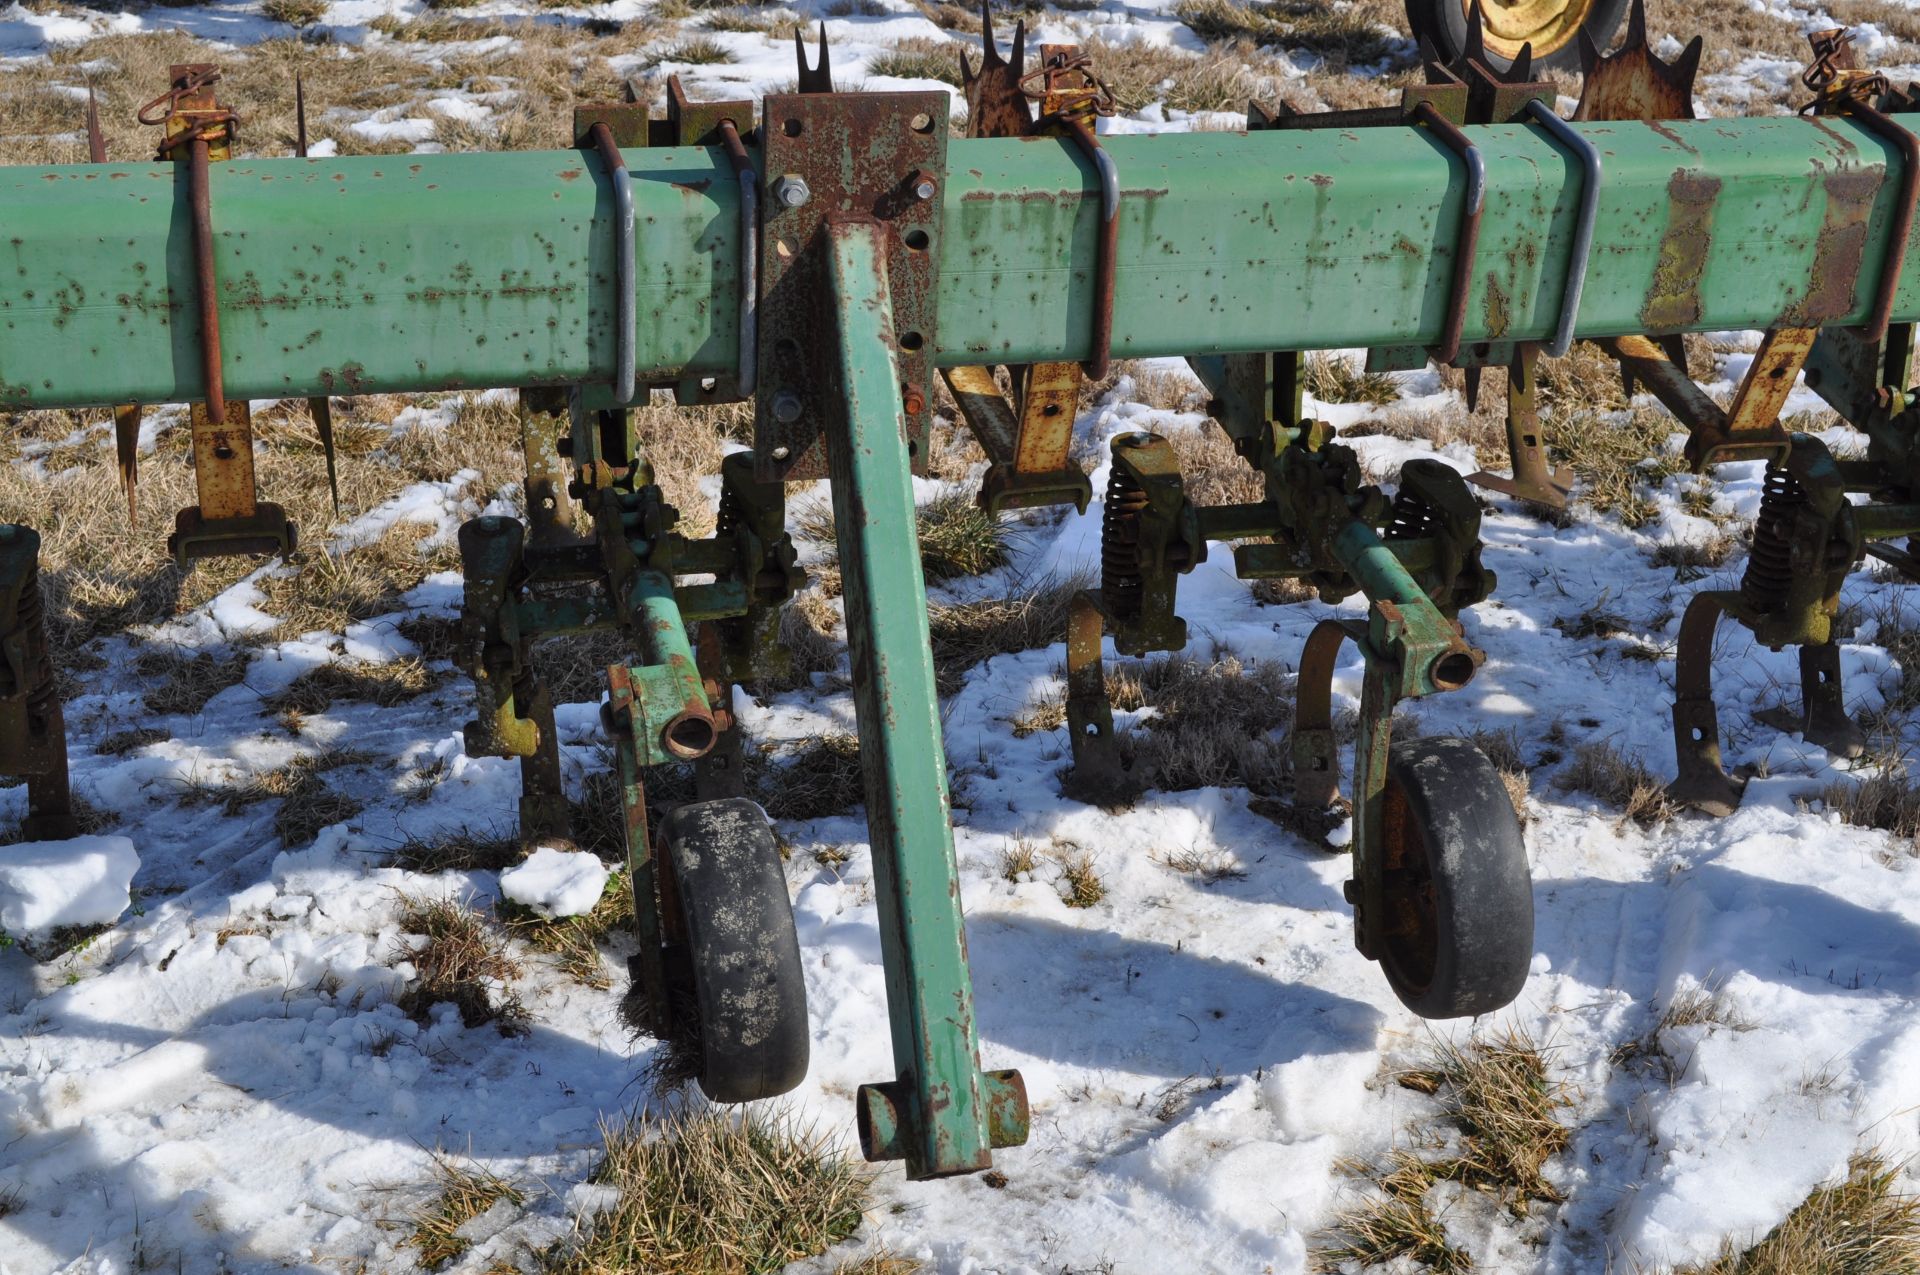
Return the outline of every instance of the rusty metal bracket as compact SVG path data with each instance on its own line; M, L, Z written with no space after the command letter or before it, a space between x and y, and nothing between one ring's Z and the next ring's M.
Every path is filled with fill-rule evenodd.
M1511 478L1483 470L1467 476L1467 482L1521 499L1556 509L1564 508L1573 488L1574 474L1570 467L1550 468L1539 426L1535 372L1540 347L1523 343L1517 347L1508 371L1506 429L1512 472Z
M44 623L44 603L38 580L39 536L31 527L0 523L0 772L27 777L28 812L21 831L28 840L56 840L76 836L79 830L71 802L64 721Z
M759 251L760 289L755 454L761 480L819 478L827 473L821 433L833 409L823 371L829 365L830 334L819 324L819 299L824 293L825 225L832 219L871 219L882 225L910 459L915 473L924 473L932 410L931 377L937 318L935 293L946 155L948 97L943 93L905 93L768 95L761 130L764 169L771 198L764 204Z
M1817 328L1783 328L1766 333L1729 409L1722 409L1693 382L1682 361L1649 337L1632 335L1605 339L1600 344L1621 363L1625 375L1642 384L1691 430L1684 452L1694 473L1726 460L1779 457L1787 451L1792 439L1779 423L1779 415L1819 332Z
M1133 796L1136 790L1121 760L1101 654L1106 619L1098 593L1085 589L1075 594L1070 603L1067 638L1067 685L1066 712L1072 763L1062 788L1070 797L1106 806L1122 804Z
M1721 754L1716 709L1712 698L1711 665L1714 632L1726 601L1740 597L1737 593L1707 592L1696 595L1684 614L1678 640L1673 725L1678 775L1665 791L1678 804L1724 818L1739 806L1744 782L1726 774Z
M1338 750L1331 719L1331 683L1340 647L1349 638L1365 650L1369 630L1366 621L1326 619L1315 625L1303 647L1296 679L1295 713L1290 742L1294 775L1295 804L1305 809L1322 810L1332 805L1338 796L1340 772Z
M181 570L200 558L291 552L298 533L279 505L257 501L249 405L242 401L227 402L223 385L218 290L210 199L210 162L229 160L238 117L218 102L213 88L222 77L211 64L183 64L170 67L171 87L137 112L139 123L164 127L158 158L186 164L205 402L191 407L192 449L199 505L179 512L168 547Z

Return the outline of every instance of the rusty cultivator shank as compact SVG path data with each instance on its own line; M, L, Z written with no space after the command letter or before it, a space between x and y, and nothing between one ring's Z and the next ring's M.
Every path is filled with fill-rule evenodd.
M1847 757L1863 746L1843 707L1832 627L1840 584L1866 553L1920 576L1901 540L1920 529L1920 401L1908 387L1920 270L1906 270L1920 166L1907 91L1854 67L1840 33L1819 34L1801 117L1691 120L1697 40L1670 64L1652 54L1637 4L1621 49L1605 56L1577 31L1585 88L1570 121L1522 47L1489 53L1473 21L1392 108L1317 114L1254 102L1247 132L1100 137L1112 100L1076 47L985 44L964 66L968 135L950 138L944 93L836 93L826 53L800 53L799 91L752 102L693 102L671 81L663 116L642 100L579 107L573 151L395 157L238 159L213 68L187 65L141 116L159 129L158 161L0 169L0 408L113 407L130 501L140 405L190 401L199 504L177 515L176 557L286 552L296 528L255 490L249 398L306 398L330 443L329 396L493 387L518 388L527 464L526 518L479 517L459 533L466 584L459 653L478 700L467 749L521 761L527 840L569 837L552 703L531 650L551 636L617 629L632 655L612 668L603 726L617 746L640 942L633 972L657 1034L697 1051L701 1087L721 1102L769 1097L799 1083L810 1039L794 924L768 820L745 796L731 686L780 671L779 614L805 580L786 529L786 483L829 479L844 591L896 1074L857 1093L862 1148L921 1177L977 1171L1028 1133L1021 1076L980 1067L914 507L940 376L989 459L983 507L1090 506L1090 479L1070 458L1077 391L1118 358L1184 355L1212 395L1211 414L1265 485L1261 500L1207 507L1189 500L1172 446L1149 432L1114 437L1101 512L1102 579L1075 601L1067 643L1073 793L1112 803L1136 787L1117 746L1101 658L1180 649L1179 577L1223 550L1242 578L1305 580L1326 602L1363 594L1365 618L1322 622L1300 656L1293 755L1299 803L1323 810L1340 788L1329 684L1341 644L1355 642L1366 663L1351 786L1355 941L1416 1013L1478 1015L1515 997L1532 958L1531 888L1516 818L1488 761L1462 739L1391 740L1395 703L1464 687L1482 664L1457 618L1496 588L1480 561L1478 486L1547 508L1566 504L1571 476L1548 465L1534 400L1539 361L1595 341L1690 428L1689 463L1766 458L1766 494L1741 588L1696 597L1681 629L1674 722L1680 801L1724 814L1741 796L1721 764L1707 667L1722 614L1802 658L1805 737ZM1511 473L1462 476L1433 459L1408 462L1391 491L1366 483L1354 452L1303 410L1303 351L1360 346L1375 370L1425 367L1504 368ZM32 836L70 835L63 734L35 580L36 533L0 526L0 769L28 778ZM690 537L654 480L632 405L663 389L687 405L752 399L755 446L725 459L714 534ZM1724 328L1766 332L1730 406L1708 399L1685 372L1681 334ZM1871 441L1863 459L1840 459L1778 419L1797 374ZM695 762L698 796L648 827L647 768Z

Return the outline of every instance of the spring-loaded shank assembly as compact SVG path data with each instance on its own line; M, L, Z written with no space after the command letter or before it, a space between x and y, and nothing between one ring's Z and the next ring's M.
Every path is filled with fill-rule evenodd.
M1074 598L1065 637L1071 796L1122 806L1139 790L1106 692L1105 658L1181 650L1180 580L1214 556L1245 580L1293 580L1348 610L1315 625L1300 654L1291 756L1296 812L1333 823L1349 816L1355 944L1418 1015L1477 1015L1512 1001L1532 964L1531 888L1515 816L1487 759L1465 739L1393 739L1395 706L1469 686L1484 663L1473 609L1498 583L1481 561L1479 488L1550 509L1568 504L1573 475L1550 464L1537 403L1541 362L1590 339L1687 427L1690 467L1758 458L1769 470L1740 587L1699 593L1681 622L1676 669L1676 799L1717 814L1737 806L1741 781L1723 766L1710 667L1716 623L1729 615L1768 647L1800 651L1803 738L1844 758L1865 746L1844 705L1834 624L1841 585L1867 554L1920 579L1920 562L1895 542L1920 533L1920 407L1909 384L1920 286L1905 268L1920 181L1914 93L1855 67L1843 32L1815 34L1809 118L1691 121L1698 39L1670 63L1652 53L1637 1L1622 46L1607 55L1576 33L1585 82L1570 121L1525 44L1490 54L1473 7L1465 45L1380 109L1316 113L1252 102L1245 134L1101 135L1115 102L1083 49L1013 38L1004 54L983 10L980 54L960 57L968 136L949 139L946 94L836 92L822 24L817 56L796 30L797 91L752 101L694 102L673 78L658 117L641 93L576 108L570 151L307 159L302 85L295 156L231 163L235 123L211 66L182 66L140 117L165 131L157 164L110 164L90 102L88 166L0 169L16 266L0 277L0 409L110 406L131 512L143 405L190 402L198 505L176 517L175 557L287 553L295 528L255 491L249 400L306 399L331 464L333 395L501 387L519 391L524 516L486 515L464 525L458 661L475 688L467 751L521 762L521 835L529 846L571 838L554 704L535 650L545 640L596 631L621 636L600 725L615 754L636 907L635 981L653 1033L697 1054L700 1086L720 1102L781 1094L806 1073L809 1033L795 926L771 827L745 795L735 689L785 672L781 611L806 580L787 530L788 482L828 481L842 580L894 1069L854 1097L862 1148L920 1178L978 1171L1028 1133L1021 1075L981 1067L915 517L915 479L928 465L939 375L988 461L976 498L989 511L1099 503L1099 584ZM1307 402L1305 351L1356 348L1374 371L1458 367L1475 403L1488 368L1504 373L1510 472L1471 474L1426 457L1381 483ZM30 836L73 832L61 723L29 528L0 526L0 771L27 777ZM1259 495L1221 506L1197 501L1169 438L1137 429L1089 439L1081 394L1126 358L1185 356ZM721 462L713 534L696 536L656 483L634 407L660 393L683 405L752 401L754 442ZM1727 405L1688 376L1683 336L1723 328L1765 334ZM1841 458L1779 418L1801 379L1869 439L1866 456ZM1348 642L1359 655L1358 725L1345 784L1333 689ZM648 768L691 763L695 800L648 812Z

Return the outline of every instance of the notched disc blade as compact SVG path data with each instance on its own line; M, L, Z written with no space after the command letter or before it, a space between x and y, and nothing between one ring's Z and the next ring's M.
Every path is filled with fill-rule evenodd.
M1634 0L1622 46L1612 54L1601 54L1583 30L1579 34L1581 60L1587 75L1575 120L1661 120L1694 118L1693 89L1704 41L1697 36L1673 62L1666 62L1652 52L1647 42L1644 0Z
M983 3L981 10L983 48L978 73L972 72L962 52L964 93L968 106L967 135L976 138L1026 136L1033 126L1031 104L1019 85L1023 73L1025 29L1023 20L1016 23L1011 58L1001 58L994 35L989 7Z

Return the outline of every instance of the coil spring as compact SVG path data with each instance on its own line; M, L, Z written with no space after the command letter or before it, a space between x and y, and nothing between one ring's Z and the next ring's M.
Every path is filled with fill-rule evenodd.
M1139 532L1142 514L1148 503L1143 488L1116 463L1111 473L1103 507L1101 536L1102 598L1109 612L1117 616L1138 616L1143 604L1144 584L1142 577Z
M1393 499L1387 523L1382 532L1382 538L1390 541L1418 539L1438 533L1439 513L1432 505L1404 483Z
M1767 473L1759 512L1755 525L1747 567L1741 583L1742 594L1749 605L1761 611L1769 611L1785 606L1793 581L1791 529L1799 510L1809 503L1809 494L1797 478L1783 468L1774 468Z

